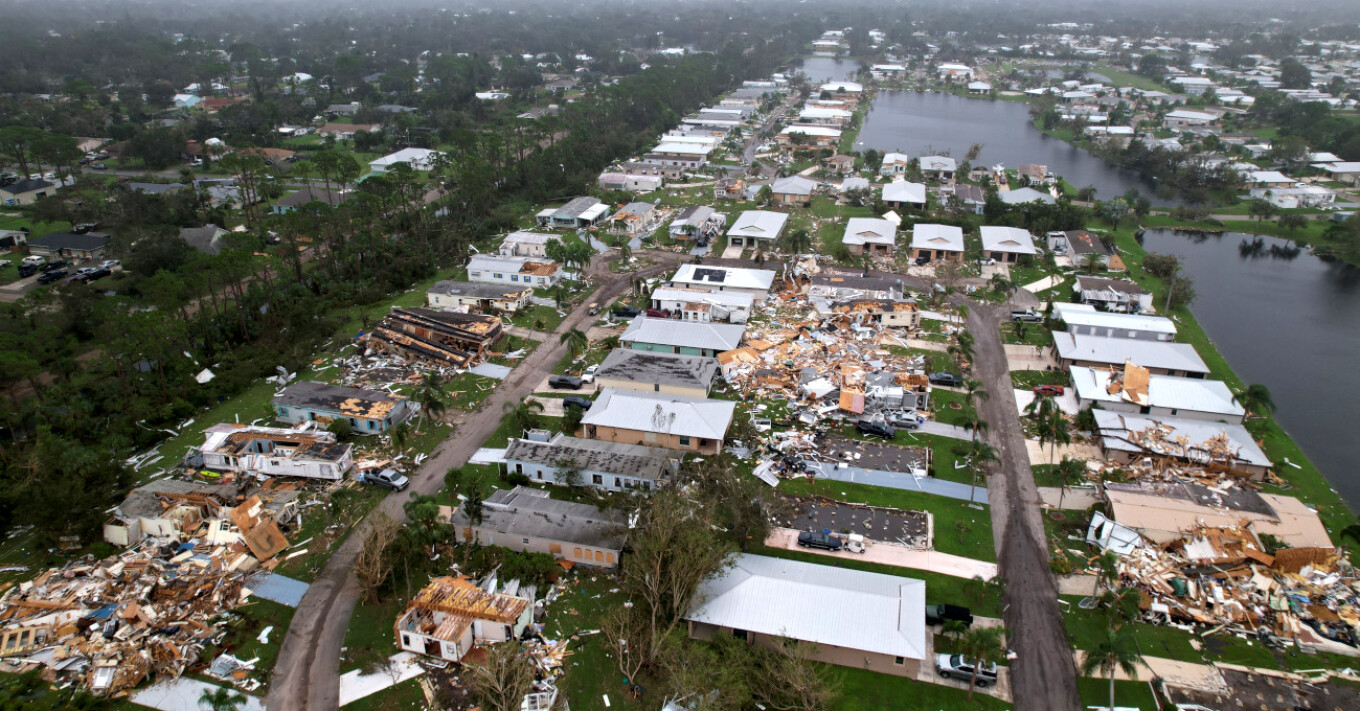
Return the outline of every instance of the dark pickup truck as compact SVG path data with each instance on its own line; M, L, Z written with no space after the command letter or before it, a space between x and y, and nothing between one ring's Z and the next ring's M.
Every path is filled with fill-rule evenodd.
M840 551L843 546L841 539L835 535L821 532L808 531L804 531L799 533L797 544L801 547L809 547L822 548L831 551Z

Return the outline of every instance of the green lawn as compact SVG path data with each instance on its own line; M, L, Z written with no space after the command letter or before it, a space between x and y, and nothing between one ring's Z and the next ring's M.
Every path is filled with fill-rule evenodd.
M520 311L509 317L509 321L515 325L523 327L550 333L554 331L565 318L565 313L559 313L555 307L535 305L530 305L529 307Z
M1013 385L1018 389L1029 390L1038 385L1045 384L1058 385L1070 388L1071 382L1069 371L1056 370L1052 371L1040 370L1022 370L1020 371L1011 371L1010 374Z
M1115 705L1121 707L1137 708L1146 711L1157 711L1160 707L1146 679L1139 681L1115 681ZM1079 693L1084 707L1100 706L1105 708L1109 703L1109 684L1108 679L1083 678L1078 680Z
M1000 327L1001 339L1004 344L1023 344L1035 346L1050 346L1053 342L1052 334L1043 324L1037 323L1023 324L1012 321L1002 322Z
M991 562L996 561L989 508L985 506L973 508L966 502L927 493L822 479L812 480L797 478L780 483L780 491L786 494L801 496L821 496L845 502L914 511L929 511L934 517L934 547L938 551Z
M1131 87L1147 91L1166 91L1165 87L1153 79L1125 70L1117 69L1109 65L1100 64L1092 67L1092 71L1108 77L1116 88Z
M931 408L936 420L942 423L961 426L965 424L967 417L967 394L943 389L935 389L930 393Z
M983 693L975 693L970 702L967 691L859 669L831 667L830 671L840 683L840 695L830 708L840 711L939 711L944 709L997 710L1012 708L1009 704Z
M237 607L234 613L240 618L228 624L226 634L220 646L214 645L208 648L204 658L210 660L225 651L243 660L258 659L256 669L265 671L252 676L263 682L269 682L269 670L273 669L279 651L295 611L293 608L277 603L252 597L247 604ZM260 642L259 637L262 631L268 627L272 627L265 643ZM264 695L261 689L258 695Z
M346 632L340 666L341 673L376 665L398 651L393 629L396 619L405 608L406 601L396 596L377 602L356 604Z
M328 528L333 524L359 521L387 495L387 490L361 484L353 489L355 497L351 508L342 512L329 505L309 507L301 514L302 526L289 536L290 543L306 543L306 554L282 561L275 572L280 574L307 582L312 582L324 567L332 552L346 540L353 528L343 528L333 538L327 535ZM303 500L314 500L322 497L314 494L304 494ZM284 556L303 549L290 549L283 551Z
M567 673L559 683L559 688L573 708L604 709L603 696L608 694L612 710L637 711L648 707L627 698L624 681L608 651L606 639L601 634L579 634L591 630L598 630L604 614L627 600L622 593L609 591L617 587L617 581L609 575L580 569L570 576L569 590L548 608L544 621L544 635L551 640L578 637L570 641Z
M424 709L428 708L419 677L402 682L382 691L357 700L342 707L348 711L399 711L409 709Z
M465 411L472 411L500 385L501 381L497 379L468 372L464 372L450 378L445 384L445 390L451 394L452 398L451 404L452 408Z

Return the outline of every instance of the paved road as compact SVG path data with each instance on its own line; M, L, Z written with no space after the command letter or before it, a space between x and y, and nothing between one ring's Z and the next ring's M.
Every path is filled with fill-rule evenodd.
M351 573L372 516L353 531L344 544L332 554L324 570L311 586L295 612L279 653L265 706L274 711L333 710L339 707L339 675L340 655L346 631L358 597L358 585ZM571 312L550 338L531 353L473 414L441 443L411 479L411 487L405 492L389 495L377 509L400 523L405 521L404 505L416 494L433 495L442 488L444 474L450 469L464 465L499 426L503 404L524 401L567 351L556 335L589 323L588 305L593 302L604 304L630 289L629 275L612 275L607 269L608 255L596 256L589 271L602 285ZM648 254L663 265L638 274L646 276L669 269L684 259L684 255L656 251Z
M1035 485L1020 424L1006 357L999 338L1000 321L1008 316L1010 305L992 306L974 305L969 309L968 330L975 336L974 376L981 380L990 397L979 402L980 415L989 425L983 436L996 449L1001 462L997 472L987 478L995 544L1005 585L1004 614L1010 634L1009 641L1018 656L1011 666L1013 691L1017 710L1074 711L1080 707L1076 671L1058 602L1057 583L1051 571L1039 505L1040 495Z
M772 113L768 119L760 128L752 130L744 147L742 159L743 164L750 166L755 157L756 148L764 141L759 135L771 128L788 110L794 104L798 97L795 93L782 105ZM765 166L762 170L762 174L772 175L774 170L771 166Z

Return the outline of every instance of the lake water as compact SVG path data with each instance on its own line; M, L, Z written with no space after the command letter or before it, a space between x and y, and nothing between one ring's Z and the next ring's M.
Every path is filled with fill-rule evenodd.
M1075 186L1095 185L1098 199L1110 199L1134 188L1151 197L1154 187L1133 172L1119 168L1075 146L1048 136L1032 126L1027 104L1016 102L963 97L941 92L881 91L877 96L856 144L858 150L898 151L916 157L947 152L961 161L973 143L982 143L983 147L974 165L992 165L1000 163L1013 170L1023 163L1043 164ZM1153 197L1155 205L1180 205L1180 201Z
M1260 237L1260 253L1244 254L1241 245L1259 238L1236 233L1214 235L1177 233L1165 230L1148 230L1142 241L1148 251L1179 255L1185 273L1193 279L1197 295L1191 310L1242 381L1267 385L1277 406L1277 418L1331 483L1355 509L1360 502L1360 478L1354 465L1360 453L1354 425L1360 414L1360 380L1355 370L1360 352L1360 269L1341 263L1328 262L1304 252L1292 258L1271 255L1271 247L1288 249L1289 241Z
M808 57L803 59L800 66L794 66L804 72L812 84L852 79L858 71L860 64L857 60L825 57Z

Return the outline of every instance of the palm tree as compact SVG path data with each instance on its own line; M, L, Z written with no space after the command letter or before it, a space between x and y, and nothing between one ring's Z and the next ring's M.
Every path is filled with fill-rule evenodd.
M1248 413L1259 416L1264 416L1274 412L1276 408L1273 398L1267 386L1258 383L1249 385L1238 398L1239 402Z
M971 362L974 354L973 348L974 338L971 333L966 332L961 332L957 335L955 344L951 345L947 348L947 353L954 358L958 370L962 372L964 360Z
M950 619L952 620L945 620L942 626L942 633L958 641L968 630L968 625L960 620Z
M574 358L579 358L589 348L589 340L585 333L578 329L574 328L560 335L560 343L566 344Z
M1061 485L1059 509L1062 509L1065 498L1065 491L1068 486L1071 478L1081 476L1087 467L1082 460L1065 456L1057 466L1056 471L1060 477Z
M991 289L1000 293L1008 300L1015 289L1013 284L1002 272L996 272L988 279L988 284Z
M1040 447L1046 444L1050 445L1050 464L1054 463L1056 445L1060 444L1067 445L1072 441L1068 423L1051 396L1045 395L1038 398L1025 408L1026 413L1034 414L1037 422Z
M1142 658L1132 631L1126 627L1120 628L1106 627L1105 635L1095 647L1084 654L1080 667L1082 676L1093 676L1097 673L1108 675L1110 708L1114 708L1115 686L1115 672L1122 669L1131 678L1137 679L1138 665Z
M235 711L247 705L247 700L245 696L223 687L212 687L202 691L198 700L198 704L200 708L205 705L212 711Z
M503 406L504 418L508 418L513 421L521 433L536 428L540 423L540 414L544 409L543 404L537 401L525 400L517 403L508 402Z
M413 401L421 406L421 418L431 417L438 418L448 409L451 403L448 393L444 390L442 377L438 373L428 372L423 375L420 383L412 397Z
M967 700L971 702L976 685L978 673L983 666L996 664L1004 658L1005 650L1002 641L1003 628L997 627L973 627L960 639L959 646L960 653L972 663L974 669L970 682Z
M974 504L978 471L988 464L999 463L998 451L993 446L975 438L968 445L968 457L970 461L972 472L972 484L970 490L970 504Z
M784 239L786 248L789 252L797 254L806 252L811 247L812 241L810 233L805 229L796 229L787 234Z

